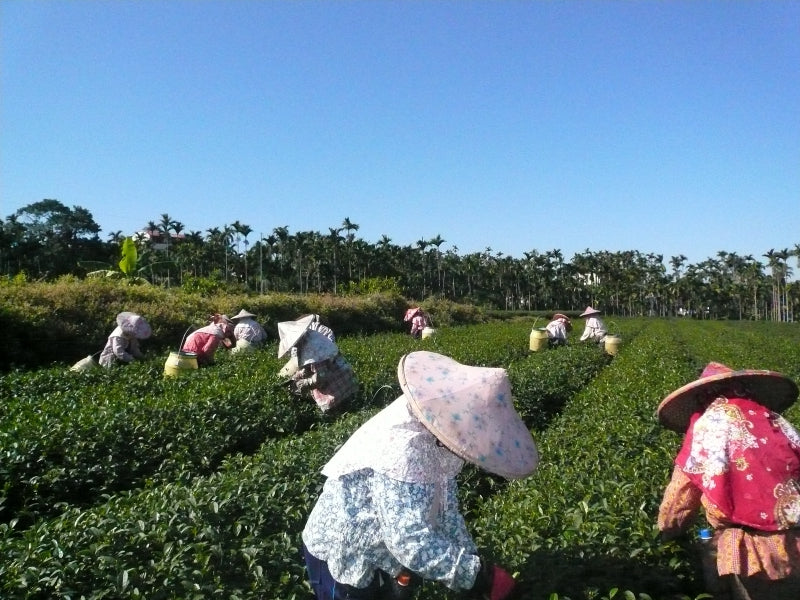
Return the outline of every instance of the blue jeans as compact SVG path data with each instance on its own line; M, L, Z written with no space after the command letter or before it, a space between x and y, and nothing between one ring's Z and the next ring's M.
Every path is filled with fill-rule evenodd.
M318 600L378 600L379 596L380 582L376 576L367 588L358 588L337 582L330 573L326 562L314 557L303 544L303 551L309 582Z
M408 585L399 586L395 578L380 570L376 570L375 575L367 588L358 588L337 582L330 573L326 562L314 557L303 544L303 551L309 582L318 600L411 600L422 583L421 579L418 575L409 573L411 580Z

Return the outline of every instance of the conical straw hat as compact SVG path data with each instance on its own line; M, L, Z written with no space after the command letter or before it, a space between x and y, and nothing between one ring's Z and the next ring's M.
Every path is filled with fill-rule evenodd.
M514 408L508 376L504 369L462 365L450 357L427 351L416 351L403 356L398 364L398 378L411 409L423 425L435 435L437 439L458 456L490 472L509 478L520 478L532 474L538 463L538 452L530 432Z
M279 339L278 358L285 356L293 346L295 346L300 339L308 329L314 320L314 315L308 315L294 321L279 322L278 327Z

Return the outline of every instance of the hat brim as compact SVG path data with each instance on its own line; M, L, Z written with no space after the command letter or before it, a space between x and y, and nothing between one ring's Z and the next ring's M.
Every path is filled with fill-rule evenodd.
M278 358L284 357L289 351L300 339L310 327L314 319L314 315L308 315L295 321L278 322L278 330L280 339L278 351Z
M143 340L148 338L152 335L152 330L148 322L141 316L135 313L127 312L118 313L116 320L118 325L125 334L134 336L138 339Z
M504 371L500 369L466 366L445 355L423 351L418 351L403 355L398 365L398 379L411 410L418 420L443 444L457 456L485 470L509 479L517 479L530 475L538 466L538 452L529 430L514 409L510 391L502 406L497 403L496 399L480 393L475 389L483 387L485 380ZM480 433L489 437L483 445L477 445L475 432L470 430L470 419L440 419L441 413L426 407L426 403L444 403L455 398L472 403L472 407L478 409L471 415L477 422L483 415L490 415L490 419L481 419L485 426ZM425 369L416 368L427 360L435 360L437 369L446 371L463 373L466 377L453 377L444 387L436 389ZM467 382L461 390L457 386L463 381ZM473 378L469 376L472 372L481 376Z
M796 401L798 396L798 386L793 380L780 373L767 370L738 370L714 375L702 378L685 385L666 396L659 405L656 412L658 418L662 425L679 433L685 432L688 428L691 417L695 412L702 410L707 401L731 391L736 385L742 389L737 391L771 410L780 414Z
M578 316L582 317L591 316L598 314L601 314L601 311L596 309L591 309L593 310L589 310L585 311Z
M239 319L246 318L254 318L257 316L245 310L240 310L240 312L232 317L231 318L232 321L235 321Z

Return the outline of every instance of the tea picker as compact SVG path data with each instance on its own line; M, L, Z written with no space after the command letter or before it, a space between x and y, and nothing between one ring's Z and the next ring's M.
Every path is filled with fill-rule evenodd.
M561 313L554 313L552 318L545 328L548 336L548 343L549 347L555 347L567 344L567 333L572 330L571 320L565 315Z
M278 323L279 342L278 353L280 359L290 354L290 359L279 372L279 376L288 378L285 383L295 395L310 395L322 412L327 413L341 406L359 391L358 382L350 365L341 354L334 340L335 336L330 328L320 323L318 315L306 315L294 321L287 321Z
M266 333L263 328L255 319L256 315L243 309L230 319L234 323L233 334L235 341L235 346L231 351L235 353L245 353L261 346L266 340Z
M150 325L142 316L132 312L125 311L118 314L116 318L117 325L108 337L107 342L100 354L99 365L108 368L115 365L125 365L143 357L140 347L139 342L150 337L152 332Z
M589 341L594 342L601 346L604 343L607 332L607 328L599 316L601 311L590 306L588 306L579 316L586 319L584 330L579 341Z
M423 581L437 582L474 600L506 600L515 588L514 578L504 569L494 564L476 547L459 510L456 477L466 461L510 480L529 476L538 465L538 453L530 432L514 408L508 375L504 369L463 365L445 355L421 350L403 356L397 364L401 395L359 428L321 469L326 481L301 534L308 577L317 600L413 598Z
M429 315L419 307L412 307L407 310L404 315L404 322L411 322L410 335L416 339L422 338L424 339L432 336L435 332Z
M228 348L233 345L233 323L227 316L218 313L209 317L211 322L207 325L196 330L187 337L180 351L195 354L199 367L208 366L214 364L216 351L220 345Z
M701 509L713 531L702 531L701 541L707 591L727 600L798 600L800 594L800 433L780 414L798 399L798 387L794 381L782 374L766 370L734 370L722 364L712 362L707 365L699 378L667 395L656 410L661 425L685 435L675 461L671 479L665 491L658 514L658 527L664 539L672 539L688 531Z

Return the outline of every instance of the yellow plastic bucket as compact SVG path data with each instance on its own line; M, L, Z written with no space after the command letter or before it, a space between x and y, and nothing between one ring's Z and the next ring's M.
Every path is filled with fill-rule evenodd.
M198 369L197 356L194 352L172 351L166 361L164 369L164 376L178 376L192 370Z
M547 347L548 341L548 336L547 332L545 328L533 328L530 334L530 340L529 347L531 351L538 351L543 348Z
M621 343L621 337L617 335L607 335L604 339L604 348L606 353L613 356L617 354L619 347Z
M435 329L431 327L424 327L421 334L422 339L425 339L431 337L435 334Z

